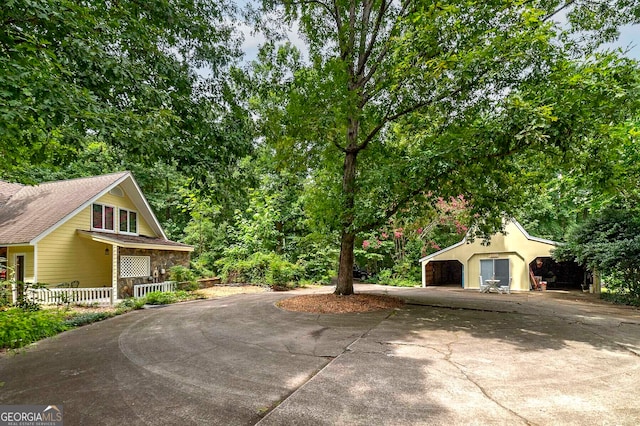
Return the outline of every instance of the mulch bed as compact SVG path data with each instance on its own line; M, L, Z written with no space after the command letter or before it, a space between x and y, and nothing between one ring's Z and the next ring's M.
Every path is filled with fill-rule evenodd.
M399 308L405 303L401 300L391 296L367 294L355 294L347 296L340 296L333 294L320 294L318 295L303 295L285 299L276 304L281 308L290 311L312 313L359 313Z

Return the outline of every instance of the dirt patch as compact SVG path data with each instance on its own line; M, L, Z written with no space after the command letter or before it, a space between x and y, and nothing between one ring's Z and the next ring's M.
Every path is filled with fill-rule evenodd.
M264 292L269 291L266 287L247 285L248 286L216 286L197 290L196 292L202 295L206 298L215 298L228 296L238 294L260 293Z
M291 311L313 313L359 313L398 308L404 304L403 301L395 297L383 295L363 294L355 294L348 296L340 296L333 294L320 294L318 295L303 295L290 298L278 302L277 306L283 309Z

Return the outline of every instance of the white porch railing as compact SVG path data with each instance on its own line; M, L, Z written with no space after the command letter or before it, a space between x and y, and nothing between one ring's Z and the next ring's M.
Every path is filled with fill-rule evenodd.
M40 288L34 289L32 288L27 290L27 296L32 300L41 304L83 303L90 304L94 303L107 304L111 304L112 291L112 287L103 287L101 288Z
M170 292L175 290L176 286L176 282L168 281L166 282L158 283L142 284L134 285L134 297L139 298L144 297L147 293L159 291L162 292Z
M31 300L40 304L49 305L71 303L94 304L92 303L105 304L112 304L112 287L88 288L59 288L28 288L26 291L26 297ZM164 292L174 291L176 287L176 282L167 281L167 282L134 285L134 297L139 298L143 297L148 293L157 291ZM14 304L17 300L17 290L15 284L11 287L11 299Z

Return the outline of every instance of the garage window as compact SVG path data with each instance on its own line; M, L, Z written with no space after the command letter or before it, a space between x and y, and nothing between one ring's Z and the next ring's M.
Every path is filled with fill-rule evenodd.
M509 259L486 259L480 260L481 271L481 275L484 280L489 279L496 279L503 283L507 284L509 280L510 274L510 270Z

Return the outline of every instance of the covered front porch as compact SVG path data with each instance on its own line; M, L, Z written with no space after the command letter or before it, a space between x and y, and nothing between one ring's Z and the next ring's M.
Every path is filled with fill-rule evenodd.
M183 244L158 238L116 234L109 234L101 232L77 230L78 236L99 245L108 259L109 267L108 286L111 290L111 303L130 297L141 297L149 291L171 291L175 288L175 284L169 281L170 268L177 266L189 267L191 247Z

